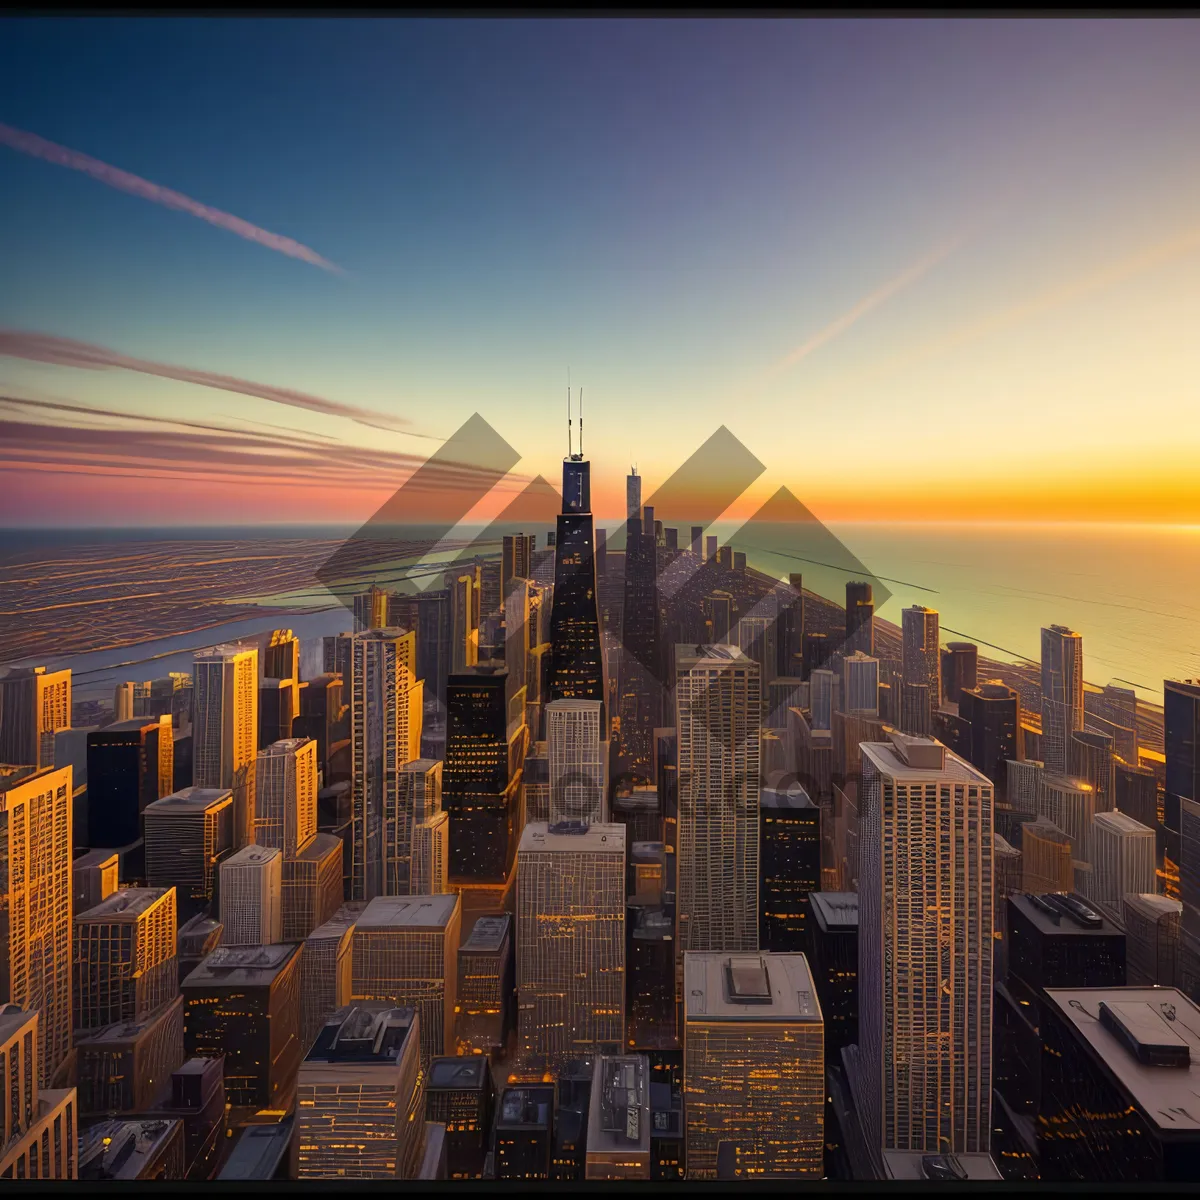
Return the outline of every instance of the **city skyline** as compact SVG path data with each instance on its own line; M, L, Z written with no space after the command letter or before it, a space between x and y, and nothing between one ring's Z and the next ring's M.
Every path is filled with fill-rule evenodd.
M15 285L0 304L0 371L14 500L0 512L3 524L146 523L186 524L197 509L212 523L247 521L245 491L264 520L364 520L430 449L476 410L512 438L521 412L521 475L554 477L564 448L566 379L585 389L597 517L624 516L623 471L635 461L650 493L691 447L691 421L746 437L763 422L804 442L836 438L846 411L856 412L856 473L817 457L798 471L781 443L761 449L771 486L788 485L824 520L971 519L1200 523L1200 491L1186 467L1198 447L1189 420L1198 233L1194 232L1197 22L931 21L427 21L67 21L11 20L0 58L0 154L12 201L0 239ZM976 454L1003 427L1033 438L1016 458ZM888 483L897 452L912 469L901 491ZM150 113L141 101L148 89L169 99ZM21 497L31 487L42 495L34 514ZM48 86L25 86L34 63Z

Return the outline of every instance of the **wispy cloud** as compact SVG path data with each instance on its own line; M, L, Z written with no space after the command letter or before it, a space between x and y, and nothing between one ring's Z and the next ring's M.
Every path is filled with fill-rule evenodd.
M295 240L266 230L237 217L74 150L58 145L39 136L0 123L0 143L27 155L84 173L109 186L171 209L187 213L238 236L280 253L337 274L344 274L343 269Z
M408 428L411 423L407 419L337 402L309 394L220 374L127 356L107 348L71 339L20 330L0 329L0 355L63 366L87 369L122 369L265 399L277 403L328 415L343 417L369 427L405 433L410 436L441 440L433 435L418 433Z

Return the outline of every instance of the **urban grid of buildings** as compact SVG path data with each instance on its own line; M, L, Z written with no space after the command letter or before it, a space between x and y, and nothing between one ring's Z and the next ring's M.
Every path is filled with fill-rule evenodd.
M671 499L645 506L636 468L628 475L626 521L609 542L591 514L590 463L573 444L564 464L561 509L505 527L422 590L357 589L352 631L322 640L319 671L306 678L292 631L197 652L192 673L117 686L110 712L72 704L71 670L11 669L0 680L0 1111L0 1179L958 1180L1200 1182L1200 681L1165 680L1161 714L1123 686L1086 684L1082 634L1057 624L1041 630L1040 674L985 660L972 642L943 642L935 609L905 607L899 629L876 618L873 582L847 577L844 606L757 571Z

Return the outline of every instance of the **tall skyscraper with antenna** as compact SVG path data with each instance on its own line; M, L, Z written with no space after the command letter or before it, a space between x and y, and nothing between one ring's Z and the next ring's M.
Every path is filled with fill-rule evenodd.
M568 415L569 451L563 465L563 509L557 519L553 604L551 614L551 652L549 699L583 699L600 701L602 708L602 727L606 728L604 721L605 684L595 565L595 535L590 500L590 464L583 455L581 391L579 452L574 449L570 394L568 390Z

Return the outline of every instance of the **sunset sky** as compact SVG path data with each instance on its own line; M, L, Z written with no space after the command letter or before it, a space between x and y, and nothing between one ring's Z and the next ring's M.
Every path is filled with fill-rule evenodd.
M360 522L475 411L522 455L517 473L557 480L566 443L566 381L583 388L595 510L617 516L632 461L652 488L723 424L767 467L741 510L787 485L822 520L1089 520L1200 523L1200 22L1193 20L5 20L0 48L0 526Z

